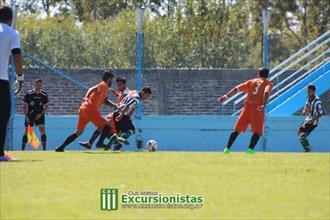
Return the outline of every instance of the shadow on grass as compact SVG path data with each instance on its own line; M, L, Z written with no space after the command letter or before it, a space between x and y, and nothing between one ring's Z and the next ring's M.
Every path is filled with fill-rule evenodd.
M119 154L122 152L118 151L85 151L81 153L92 154Z
M16 159L18 160L6 161L0 161L0 163L10 163L25 162L41 162L44 160L31 159L33 160L26 160Z

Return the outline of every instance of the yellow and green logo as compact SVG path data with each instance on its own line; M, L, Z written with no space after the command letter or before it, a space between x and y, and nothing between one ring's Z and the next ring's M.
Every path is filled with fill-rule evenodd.
M100 192L101 196L100 197L101 199L100 204L101 210L106 210L110 211L113 210L117 210L118 208L118 197L119 197L118 193L118 189L112 188L102 188Z

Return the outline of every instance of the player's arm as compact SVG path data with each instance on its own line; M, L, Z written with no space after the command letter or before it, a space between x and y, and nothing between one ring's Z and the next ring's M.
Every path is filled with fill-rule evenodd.
M114 96L118 97L119 95L119 91L118 93L115 89L111 88L110 90L113 94Z
M12 48L13 60L14 64L16 73L17 74L16 79L14 86L15 90L15 94L16 94L20 93L24 79L23 70L23 63L22 59L21 50L18 48L14 48L13 50Z
M269 98L271 94L272 87L273 87L271 83L269 86L268 84L265 88L263 99L263 104L260 106L258 106L258 110L260 111L264 111L264 109L266 106L268 102Z
M303 109L302 114L305 115L311 112L310 111L310 110L308 106L308 102L307 101Z
M96 93L100 91L99 90L98 86L96 86L89 88L89 89L86 94L84 98L85 100L89 98L89 97L92 93Z
M225 101L236 94L237 92L238 94L238 90L236 87L234 88L224 95L219 97L218 100L218 102L223 102Z
M241 92L248 92L248 91L250 84L250 80L249 80L245 82L241 84L240 84L234 88L224 95L219 97L218 100L218 102L223 102L225 101L236 94L236 93Z
M118 106L117 107L116 103L112 102L110 99L106 98L103 104L107 106L108 106L112 107L116 109Z

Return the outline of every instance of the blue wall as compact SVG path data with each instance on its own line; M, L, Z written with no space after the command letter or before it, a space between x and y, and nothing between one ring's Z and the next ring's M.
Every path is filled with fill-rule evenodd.
M226 116L144 116L143 120L134 122L137 127L142 127L144 141L151 139L157 140L160 150L167 151L222 151L226 145L228 137L235 123L236 117ZM304 117L296 116L288 117L268 117L266 121L265 138L261 138L256 148L257 151L268 151L277 152L286 151L295 152L303 150L296 135L296 129L301 123ZM46 125L48 144L48 149L54 149L62 143L66 137L75 130L77 116L46 116ZM310 135L310 142L314 151L321 152L330 152L330 117L326 116L321 119L321 125ZM14 121L14 150L20 149L20 143L24 127L23 122L24 117L18 114ZM245 134L240 135L232 147L233 151L242 151L246 149L249 143L251 134L248 132ZM85 150L77 144L78 141L87 140L95 128L90 124L83 135L75 142L68 147L68 149L77 150ZM135 150L135 137L130 137L131 146L122 148L126 150ZM37 136L39 134L37 127L36 130Z

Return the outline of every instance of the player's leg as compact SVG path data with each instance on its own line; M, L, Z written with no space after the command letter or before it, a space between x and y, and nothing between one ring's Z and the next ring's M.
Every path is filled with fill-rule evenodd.
M261 111L256 108L254 111L251 111L251 129L252 133L253 133L251 137L249 146L247 150L247 153L253 154L254 153L254 149L259 140L261 135L262 135L264 126L264 119L265 115L263 111Z
M8 119L1 117L0 118L0 157L3 157L4 155L4 150L6 135L8 122L9 118Z
M66 146L73 142L75 139L83 133L86 126L89 122L89 119L86 117L87 115L84 110L80 109L79 111L79 115L78 119L77 128L75 132L67 137L65 141L54 151L59 152L63 152Z
M120 132L120 137L121 137L126 140L135 132L132 130L126 130L128 131L124 131ZM116 143L115 141L114 150L115 151L117 151L121 149L123 145L124 144L117 141Z
M227 147L224 149L224 153L229 153L232 145L233 144L240 133L241 132L245 132L250 122L249 121L249 115L247 109L243 108L243 109L235 125L234 130L230 135L227 143Z
M21 150L24 151L26 147L26 143L28 142L27 130L28 126L29 125L33 127L35 123L35 122L30 119L28 120L26 116L25 119L24 123L25 129L25 131L22 138Z
M72 134L68 136L64 142L54 151L58 152L63 152L66 146L73 142L73 141L83 133L85 128L80 128L78 127L75 132L75 133Z
M45 150L46 152L47 139L45 129L45 125L41 124L38 125L38 126L41 136L41 140L44 152Z
M37 119L35 123L38 127L41 135L41 140L44 152L45 150L46 152L47 136L46 138L45 125L45 117L43 114L38 120Z
M10 116L10 109L11 105L10 94L10 90L9 83L6 81L0 80L0 129L0 161L7 161L11 159L6 157L4 152L6 136L7 131L7 127Z
M311 125L309 124L303 123L297 130L300 141L301 144L304 149L305 152L309 152L311 151L311 147L309 143L308 138L307 138L309 135L316 127L315 125Z
M25 128L24 133L22 139L21 150L24 151L26 146L27 140L28 142L27 132L27 128L28 124L26 120L25 119L25 124L24 122Z
M79 142L80 145L86 148L90 149L93 144L95 141L99 136L102 130L100 129L95 129L95 130L92 135L88 141Z

